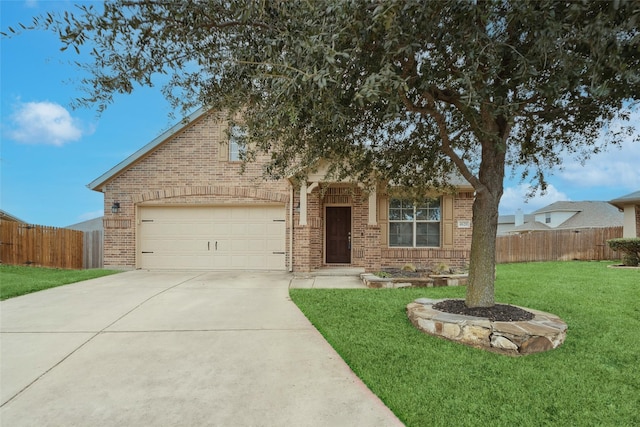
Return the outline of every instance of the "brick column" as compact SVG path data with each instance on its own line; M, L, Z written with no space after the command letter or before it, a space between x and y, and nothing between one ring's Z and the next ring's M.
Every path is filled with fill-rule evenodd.
M365 271L369 272L381 270L381 253L380 230L380 226L376 225L368 225L365 230Z

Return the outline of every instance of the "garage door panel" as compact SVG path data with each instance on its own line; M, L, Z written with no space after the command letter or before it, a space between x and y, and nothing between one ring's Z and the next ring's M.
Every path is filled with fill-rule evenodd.
M230 242L231 246L231 250L234 252L248 252L251 250L255 250L259 251L264 248L260 245L258 240L254 240L250 246L249 241L245 240L237 240Z
M180 268L197 269L209 269L210 261L210 257L193 255L187 256L166 255L142 254L141 262L144 267L142 268L155 269Z
M268 269L285 269L285 238L286 232L284 220L285 212L284 206L271 206L249 205L251 206L141 207L139 212L141 220L138 233L140 254L139 267L146 268L237 269L253 270Z
M208 250L208 240L197 240L175 239L166 238L168 239L159 239L147 240L143 246L141 251L161 251L178 256L181 254L197 255L197 254Z
M265 243L265 250L271 252L276 252L278 251L283 252L285 251L285 247L284 242L277 241L271 240L267 240Z

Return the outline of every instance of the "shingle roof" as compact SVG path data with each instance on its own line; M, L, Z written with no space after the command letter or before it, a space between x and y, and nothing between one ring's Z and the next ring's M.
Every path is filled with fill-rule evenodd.
M525 215L525 223L506 231L509 233L520 233L530 231L555 230L564 229L589 228L599 228L619 226L623 226L623 213L617 208L613 206L608 202L598 201L582 201L578 202L568 201L559 201L539 209L530 215ZM551 213L554 212L575 212L575 214L557 227L552 228L545 224L534 220L536 214ZM512 214L501 217L500 223L507 222L504 220L514 219Z
M624 205L633 204L640 204L640 190L633 192L624 196L611 200L609 203L623 210Z
M580 211L555 229L580 228L592 228L605 227L622 226L624 214L618 209L607 202L597 201L588 201L584 202L568 202L573 204Z
M547 231L552 229L545 224L534 220L532 220L514 228L510 230L509 229L509 233L521 233L531 231Z

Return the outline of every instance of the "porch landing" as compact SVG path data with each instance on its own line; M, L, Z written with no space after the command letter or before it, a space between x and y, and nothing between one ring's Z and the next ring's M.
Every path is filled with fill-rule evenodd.
M344 267L327 267L310 272L298 273L294 273L294 276L290 282L290 288L301 288L348 289L367 288L359 276L364 272L364 268L352 267Z

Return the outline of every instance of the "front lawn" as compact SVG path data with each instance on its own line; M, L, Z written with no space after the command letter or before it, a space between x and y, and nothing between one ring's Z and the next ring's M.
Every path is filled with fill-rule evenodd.
M120 271L99 269L79 270L70 270L47 268L0 265L0 300L4 300L10 298L54 287L117 273Z
M515 425L524 426L557 425L640 426L640 270L610 269L602 262L547 262L539 263L499 265L497 269L496 302L530 307L559 315L568 325L567 339L561 347L553 351L516 358L485 352L424 334L410 324L405 313L405 305L417 298L464 297L464 287L348 290L292 289L290 293L293 300L354 371L407 426L443 425L452 426Z

